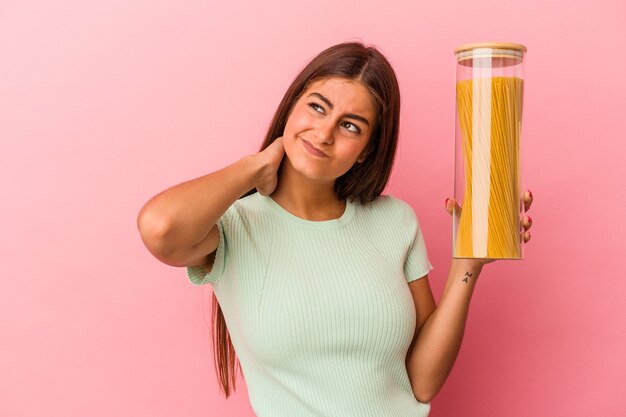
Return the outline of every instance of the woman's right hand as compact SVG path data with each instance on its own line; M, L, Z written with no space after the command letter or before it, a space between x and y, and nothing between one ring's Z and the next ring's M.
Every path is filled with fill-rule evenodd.
M262 167L257 181L256 182L256 188L259 193L266 196L271 194L276 189L278 180L277 172L284 155L283 137L277 137L266 149L252 156L258 160Z

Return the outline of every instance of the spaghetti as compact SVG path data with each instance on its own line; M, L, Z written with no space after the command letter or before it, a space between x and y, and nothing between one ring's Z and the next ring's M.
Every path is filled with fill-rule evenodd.
M471 258L521 259L520 208L520 162L519 153L523 92L523 79L516 77L487 77L459 81L456 86L458 119L462 136L462 150L465 173L465 190L461 210L455 214L459 223L454 250L454 257Z

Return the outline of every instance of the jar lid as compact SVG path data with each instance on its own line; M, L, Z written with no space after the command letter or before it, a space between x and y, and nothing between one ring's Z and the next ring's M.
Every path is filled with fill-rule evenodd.
M527 48L522 44L502 42L483 42L479 43L464 44L459 46L454 50L455 54L466 51L481 48L501 49L508 50L523 52L523 53L527 52Z
M454 52L460 65L470 66L474 65L474 59L487 58L499 58L499 66L504 66L515 65L522 61L524 54L528 50L523 44L500 42L481 42L461 45L455 48Z

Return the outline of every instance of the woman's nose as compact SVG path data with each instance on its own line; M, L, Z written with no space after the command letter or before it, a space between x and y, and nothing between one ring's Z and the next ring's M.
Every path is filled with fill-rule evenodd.
M320 143L332 144L334 141L334 123L329 120L320 121L316 128L315 132L316 140Z

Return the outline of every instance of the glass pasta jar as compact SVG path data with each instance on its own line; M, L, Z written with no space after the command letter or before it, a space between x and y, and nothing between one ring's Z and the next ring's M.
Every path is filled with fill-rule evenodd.
M496 43L491 42L461 45L454 50L457 60L456 83L456 113L454 193L456 205L453 211L453 258L523 259L523 228L521 224L524 209L521 186L521 156L520 141L522 118L525 46L513 43Z

